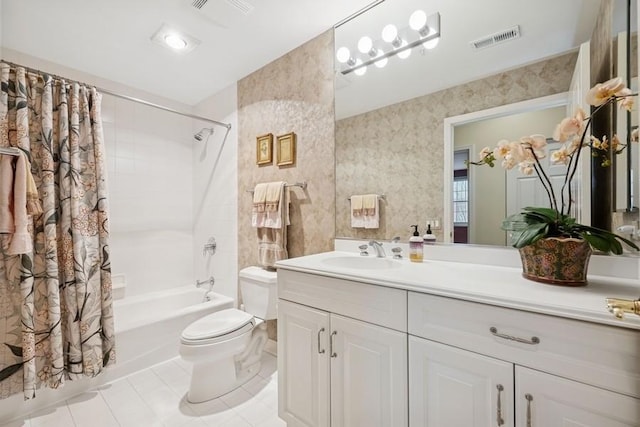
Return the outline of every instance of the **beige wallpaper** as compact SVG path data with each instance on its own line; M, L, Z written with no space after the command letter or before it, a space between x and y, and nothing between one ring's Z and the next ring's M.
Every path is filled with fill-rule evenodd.
M238 213L238 268L257 264L257 244L256 231L250 225L252 198L246 191L260 182L284 180L290 183L306 180L308 186L306 191L296 187L291 189L291 224L288 230L289 257L294 257L332 250L335 233L334 114L333 52L333 31L328 31L250 75L238 82L238 180L239 190ZM271 132L275 136L295 131L297 138L297 158L294 166L278 167L275 163L264 166L256 166L256 137ZM274 161L277 154L274 148Z
M561 92L568 90L577 54L567 54L561 56L380 109L336 122L336 236L341 237L390 239L396 235L405 240L410 236L409 225L418 223L422 232L427 219L443 219L443 122L444 118ZM350 227L349 204L347 199L350 195L365 193L385 194L387 201L382 204L379 230L354 229ZM442 230L435 231L438 241L442 241Z

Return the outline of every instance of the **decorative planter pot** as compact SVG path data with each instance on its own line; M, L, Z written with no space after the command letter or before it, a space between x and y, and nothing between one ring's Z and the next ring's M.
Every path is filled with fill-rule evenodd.
M523 270L523 278L549 284L565 286L584 286L587 282L587 272L589 260L592 252L590 246L585 240L572 238L561 238L552 237L541 239L530 245L519 249Z

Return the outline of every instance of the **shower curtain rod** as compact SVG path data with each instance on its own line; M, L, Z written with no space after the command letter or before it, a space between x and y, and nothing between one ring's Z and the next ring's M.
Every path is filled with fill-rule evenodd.
M119 98L135 102L155 108L194 119L195 119L211 123L231 130L231 124L188 113L182 112L178 110L137 98L115 92L89 84L75 80L65 78L51 73L43 72L43 71L9 61L1 60L0 61L14 67L21 67L32 73L41 74L47 74L58 80L64 80L68 82L75 82L85 86L95 87L98 92Z

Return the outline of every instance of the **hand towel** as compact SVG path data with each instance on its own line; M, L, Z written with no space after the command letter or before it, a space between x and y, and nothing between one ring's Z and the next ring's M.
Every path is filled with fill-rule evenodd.
M375 229L379 228L379 197L375 194L371 194L369 195L365 195L363 199L363 207L364 213L363 217L364 221L364 228L369 229Z
M288 258L287 245L287 226L289 222L288 218L289 204L288 190L285 182L271 183L272 185L277 184L279 189L278 202L278 207L275 212L279 215L279 219L273 223L279 223L280 227L260 227L257 229L258 241L258 250L259 264L264 267L270 269L274 268L277 261Z
M363 214L363 195L352 195L350 199L351 207L350 212L351 210L351 228L364 228L365 224Z
M260 183L255 186L253 194L252 217L252 227L263 227L266 216L265 211L265 205L267 190L268 183Z
M265 205L266 205L265 221L263 226L267 228L282 228L283 224L288 225L289 208L288 199L288 189L285 182L280 181L268 183L266 199ZM283 223L283 219L286 221Z
M0 155L0 233L14 233L13 206L13 198L14 170L13 161L16 157L7 155Z
M14 231L7 252L8 254L13 255L29 253L33 250L33 243L29 229L30 217L27 211L27 179L29 163L26 155L22 153L17 158L14 180L13 193L13 207Z

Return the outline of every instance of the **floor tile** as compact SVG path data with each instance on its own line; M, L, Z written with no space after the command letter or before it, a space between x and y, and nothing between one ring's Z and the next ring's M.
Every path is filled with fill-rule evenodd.
M72 427L76 425L66 404L62 404L61 406L42 410L35 413L30 416L30 421L31 427Z
M100 427L118 427L119 425L108 406L98 391L94 391L84 393L71 399L67 400L67 405L76 426L81 427L85 426Z
M158 426L163 426L162 422L151 409L142 399L131 384L126 379L122 379L108 385L100 388L99 392L111 410L121 427Z

